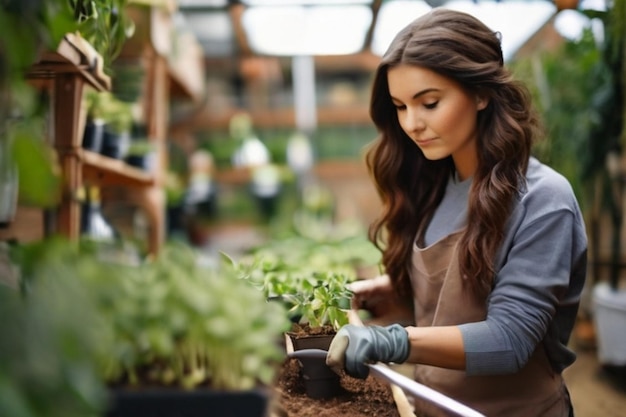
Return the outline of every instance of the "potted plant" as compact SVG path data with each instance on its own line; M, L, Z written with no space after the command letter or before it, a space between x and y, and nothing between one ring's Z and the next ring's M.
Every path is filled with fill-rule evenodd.
M85 124L82 143L83 148L98 153L100 153L102 146L105 122L103 104L104 98L102 94L94 90L89 89L85 93L84 101L87 114Z
M107 415L113 417L158 413L174 416L183 411L190 416L214 413L237 416L263 416L271 395L268 388L272 381L276 367L282 357L278 339L289 324L281 307L267 302L258 291L239 279L226 265L217 269L200 266L196 251L183 244L172 244L159 254L158 258L128 272L118 288L122 292L114 299L107 297L102 300L113 323L115 339L106 379L113 388L113 404Z
M241 276L260 289L268 300L276 301L285 306L292 323L291 329L285 333L288 353L301 350L316 349L328 350L331 341L337 329L348 322L348 313L350 298L350 293L346 286L350 279L346 274L335 272L317 272L310 270L298 269L279 261L274 263L258 259L254 263L247 265L238 264ZM340 391L339 375L326 366L324 358L293 355L300 361L307 394L313 398L329 398L337 395Z
M276 415L296 416L309 410L324 409L327 415L376 416L398 416L401 405L407 402L406 397L399 391L371 376L364 380L352 378L345 374L337 374L325 365L325 356L316 355L315 349L327 350L330 342L338 328L352 320L349 308L351 293L346 288L347 284L358 278L356 265L362 266L377 265L380 261L380 253L367 239L361 229L338 224L336 230L323 235L306 236L299 233L270 239L237 260L229 259L239 271L242 278L247 280L270 300L284 304L293 323L290 330L285 333L287 355L276 382L277 398L274 403Z
M284 353L278 341L290 324L281 305L267 302L264 297L225 265L218 269L201 265L196 252L184 244L169 245L157 258L132 265L118 257L114 258L96 242L82 241L80 247L64 241L60 246L49 241L18 249L17 264L25 271L22 286L26 292L59 297L57 306L68 320L68 326L73 323L89 335L100 335L96 352L105 352L97 357L87 356L100 382L97 393L107 395L98 397L101 414L111 417L152 415L169 416L202 416L213 414L235 416L264 416L271 397L270 386ZM52 294L47 286L39 292L38 288L45 283L54 284L66 276L75 282L67 294L73 302L69 303L60 289ZM45 322L33 331L69 333L60 320L56 328ZM92 352L91 346L63 342L71 354ZM87 375L77 373L72 381L79 393L92 387L80 385L88 381ZM59 358L76 367L58 370L72 377L72 369L81 370L65 353ZM18 356L5 358L4 364L19 364ZM40 311L41 319L57 317L45 310ZM35 360L57 354L51 350ZM90 305L83 312L84 303Z
M356 268L365 258L375 264L381 255L362 234L346 235L339 234L334 238L327 234L323 240L301 235L271 240L252 250L250 254L237 262L231 259L243 278L262 291L266 298L283 304L287 309L293 327L286 333L287 352L312 349L327 350L334 335L339 328L349 322L349 314L351 294L347 284L357 279ZM324 358L296 354L291 354L300 361L307 394L314 398L329 398L340 393L339 376L326 366Z
M615 331L626 319L626 288L624 288L621 272L623 268L622 260L623 249L621 232L624 218L623 191L626 180L622 151L626 133L626 125L624 119L626 112L625 94L626 90L626 26L623 21L626 0L616 0L607 11L583 10L589 17L600 19L604 24L604 40L600 49L601 59L598 64L602 76L599 80L598 93L594 96L593 109L598 116L589 133L589 142L592 150L598 161L605 184L604 197L608 205L613 227L611 241L610 277L608 282L596 282L593 289L592 299L599 360L606 369L617 370L623 381L626 374L626 338L623 333Z
M99 93L103 101L105 125L104 128L101 152L104 155L116 159L124 159L127 155L130 144L131 136L131 130L133 123L133 117L131 109L131 104L123 102L110 93Z
M155 162L156 152L156 148L154 142L148 139L132 138L129 145L125 160L129 165L148 171L152 171Z

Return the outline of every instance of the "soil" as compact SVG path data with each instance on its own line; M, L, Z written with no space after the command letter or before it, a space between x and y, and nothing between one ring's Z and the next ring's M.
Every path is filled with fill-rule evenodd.
M297 359L287 359L282 365L274 389L273 401L271 406L270 417L367 417L375 416L380 417L400 417L389 385L382 382L370 375L364 380L353 378L345 374L340 376L341 391L338 396L328 399L313 399L306 395L303 380L300 374L300 365Z

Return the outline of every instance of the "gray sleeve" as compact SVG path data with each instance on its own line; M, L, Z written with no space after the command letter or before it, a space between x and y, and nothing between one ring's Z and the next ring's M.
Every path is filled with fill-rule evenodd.
M543 341L547 334L556 329L550 329L557 314L575 315L578 299L573 297L574 308L562 309L562 304L570 292L570 281L576 255L575 232L579 228L577 215L566 208L544 214L517 232L502 267L498 272L493 290L488 299L487 316L485 321L460 325L466 356L466 373L470 375L515 373L525 365L539 343ZM571 329L564 329L566 340Z

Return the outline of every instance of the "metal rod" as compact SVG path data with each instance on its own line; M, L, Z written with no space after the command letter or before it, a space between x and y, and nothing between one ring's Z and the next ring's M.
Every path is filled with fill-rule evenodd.
M376 376L381 377L391 383L399 387L413 395L433 403L445 409L453 412L462 417L485 417L484 415L463 404L444 395L401 374L393 370L382 364L367 364Z

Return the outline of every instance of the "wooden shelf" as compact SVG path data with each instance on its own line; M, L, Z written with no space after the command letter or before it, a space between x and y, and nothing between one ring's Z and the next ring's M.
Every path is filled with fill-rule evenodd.
M78 153L78 157L83 163L83 180L105 186L149 186L154 185L154 179L153 174L132 166L121 160L118 160L89 151L80 149Z

